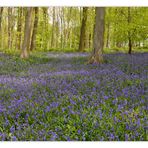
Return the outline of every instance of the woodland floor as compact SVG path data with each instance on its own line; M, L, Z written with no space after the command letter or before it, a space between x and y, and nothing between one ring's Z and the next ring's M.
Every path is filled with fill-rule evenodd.
M95 141L114 140L126 141L135 140L148 140L147 115L148 83L148 53L137 53L130 55L121 53L115 54L105 54L105 63L100 65L87 65L88 55L87 53L71 53L67 54L61 53L42 53L33 55L27 60L23 60L16 56L6 55L1 53L0 56L0 140L8 140L29 141L46 140L44 141L56 140L61 141L74 140L78 141L83 140Z

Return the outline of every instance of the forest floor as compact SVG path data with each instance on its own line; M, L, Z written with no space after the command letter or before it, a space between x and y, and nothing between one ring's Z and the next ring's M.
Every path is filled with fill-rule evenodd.
M16 56L6 55L1 53L0 56L0 140L25 140L23 141L30 140L78 140L100 141L109 140L148 140L148 131L146 123L148 118L147 112L148 86L148 53L137 53L130 55L120 53L116 54L105 54L105 63L100 65L87 65L88 55L87 53L71 53L67 54L49 53L42 53L33 55L27 60L23 60Z

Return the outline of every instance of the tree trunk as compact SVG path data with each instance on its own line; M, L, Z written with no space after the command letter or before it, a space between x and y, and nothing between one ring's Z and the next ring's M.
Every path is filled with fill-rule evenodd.
M54 38L55 28L55 8L53 6L53 10L52 23L52 30L51 43L51 48L54 48L55 47L55 43L53 42L55 42Z
M56 13L57 11L56 16L56 17L55 30L56 28L55 33L56 37L55 35L56 40L55 47L58 48L59 48L59 35L60 37L59 30L59 25L60 23L58 17L58 11L57 9Z
M91 46L92 35L90 31L89 36L89 48L90 50Z
M44 25L44 29L45 29L43 33L43 40L42 38L43 42L43 49L46 50L47 49L48 39L48 34L47 36L48 32L48 21L49 23L48 17L49 19L48 14L48 9L49 8L45 7L44 6L43 11Z
M106 44L106 48L109 48L110 47L109 43L110 37L110 22L108 22L107 27L107 35Z
M128 45L129 49L128 53L131 54L132 50L132 45L131 32L129 28L128 33ZM128 26L130 26L131 22L131 9L132 8L128 7Z
M64 13L63 8L60 8L60 48L64 49L63 48L63 36L64 38L63 33L63 25L62 27L63 23L63 20L64 22L63 17Z
M62 6L62 8L63 16L62 14L63 20L63 32L62 30L63 38L63 46L61 47L65 48L66 46L66 28L65 21L66 23L65 18L65 10Z
M38 16L39 10L38 12L39 8L37 7L34 8L35 13L35 17L33 31L32 36L30 49L31 51L35 49L36 43L35 44L36 40L36 36L38 23Z
M1 43L2 45L2 28L1 30L2 26L2 19L3 7L0 7L0 48L2 47Z
M8 49L11 49L12 47L12 8L10 7L8 7Z
M20 50L21 48L21 38L22 34L21 36L22 30L22 8L18 8L18 16L17 29L17 41L16 48Z
M89 8L85 7L83 9L83 16L81 28L80 38L79 47L79 51L82 52L84 51L86 43L85 44L86 40L86 27L87 17L87 13L88 9Z
M0 7L0 30L1 32L2 20L3 7Z
M30 41L31 33L31 24L33 23L31 23L33 8L32 7L28 7L27 10L25 19L25 23L24 38L23 45L22 49L21 58L28 58L29 54L28 53Z
M71 7L67 9L70 11L68 11L67 20L65 34L65 41L66 47L67 47L71 48L72 44L72 35L71 37L72 32L72 28L70 27L70 23L72 23L71 25L73 26L72 20L71 22L71 20L73 8Z
M105 8L103 7L96 7L95 12L96 10L95 25L94 30L93 45L93 51L91 57L89 61L90 64L97 63L95 64L99 63L103 63L103 54L104 38L105 22Z

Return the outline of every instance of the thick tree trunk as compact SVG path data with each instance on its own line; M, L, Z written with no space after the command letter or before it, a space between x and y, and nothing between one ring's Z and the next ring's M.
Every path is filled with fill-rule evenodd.
M128 30L128 45L129 49L128 53L131 54L132 50L132 45L131 32L132 31ZM130 27L131 19L131 9L132 8L128 7L128 24Z
M96 7L96 11L95 24L94 31L93 46L93 51L90 59L89 62L89 63L93 64L91 63L103 63L103 54L104 38L105 22L105 8L103 7Z
M79 49L80 52L83 52L85 48L86 42L86 29L87 15L88 8L86 7L84 7L83 10L83 16L81 28L80 36Z
M0 7L0 48L2 47L1 43L2 45L2 28L1 30L2 26L2 19L3 7Z
M23 45L22 49L21 58L28 58L29 54L28 53L30 44L31 30L31 24L33 23L31 23L33 8L32 7L28 7L27 10L26 16L25 19L25 23L24 38Z
M31 51L35 49L35 48L36 42L35 44L36 40L36 36L38 23L38 16L39 10L38 12L39 8L37 7L34 8L35 13L35 17L33 31L32 36L30 49Z

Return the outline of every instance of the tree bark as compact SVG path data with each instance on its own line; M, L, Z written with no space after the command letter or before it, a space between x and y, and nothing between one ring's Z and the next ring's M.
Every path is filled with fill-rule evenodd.
M30 44L31 30L31 23L33 8L32 7L28 7L27 10L25 19L25 23L24 38L23 45L22 49L21 58L28 58L29 56L29 52L28 54Z
M18 16L17 29L17 41L16 48L20 50L21 48L21 42L22 34L21 36L22 30L22 10L23 12L22 8L23 7L19 8L18 9Z
M110 41L109 43L110 35L110 22L108 22L107 27L107 35L106 44L106 48L109 48L110 46Z
M57 48L59 48L59 35L60 37L59 30L59 25L60 23L58 17L58 10L57 8L56 15L56 19L55 28L56 29L55 32L56 37L55 35L56 39L55 46Z
M67 47L71 48L72 44L72 35L71 37L72 32L72 28L70 26L70 22L72 27L73 25L73 24L71 20L73 8L71 7L69 8L68 9L67 21L66 25L65 36L65 41L66 47Z
M3 7L0 7L0 48L2 47L1 43L2 45L2 28L1 30L2 26L2 19Z
M49 8L45 7L43 9L43 13L44 23L45 21L44 26L44 30L45 28L43 35L43 40L42 38L43 42L43 49L46 50L47 49L48 41L48 36L47 38L48 34L47 36L48 32L48 21L49 23L48 17L49 19L48 14L48 9Z
M38 20L39 8L37 7L34 8L35 13L35 17L33 30L31 42L30 49L31 51L35 49L36 45L35 41L36 43L36 37L38 22Z
M62 27L63 23L63 17L64 13L63 8L59 8L60 10L60 48L64 49L63 48L63 25Z
M63 17L63 32L62 30L63 37L62 41L63 39L62 43L63 41L63 46L61 47L65 48L66 46L66 28L65 21L66 23L65 18L65 10L62 6L62 13L63 11L62 15L63 13L62 19Z
M8 7L8 49L11 49L12 47L12 8L10 7Z
M105 8L103 7L96 7L95 12L96 10L95 25L94 30L93 45L93 51L90 59L89 62L91 64L96 63L94 64L103 63L103 53L104 39L105 23Z
M128 46L129 48L128 53L131 54L132 50L132 45L131 32L129 28L128 33ZM130 26L131 22L131 9L132 8L128 7L128 26Z
M55 8L53 6L53 10L52 23L52 30L51 43L51 48L54 48L55 46L55 42L54 44L55 41L54 40L55 26Z
M92 35L90 31L89 36L89 48L90 50L91 46Z
M0 7L0 30L1 32L2 20L3 7Z
M86 29L87 15L88 8L86 7L84 7L83 10L83 16L81 28L80 36L79 49L80 52L83 52L85 48L86 42Z

